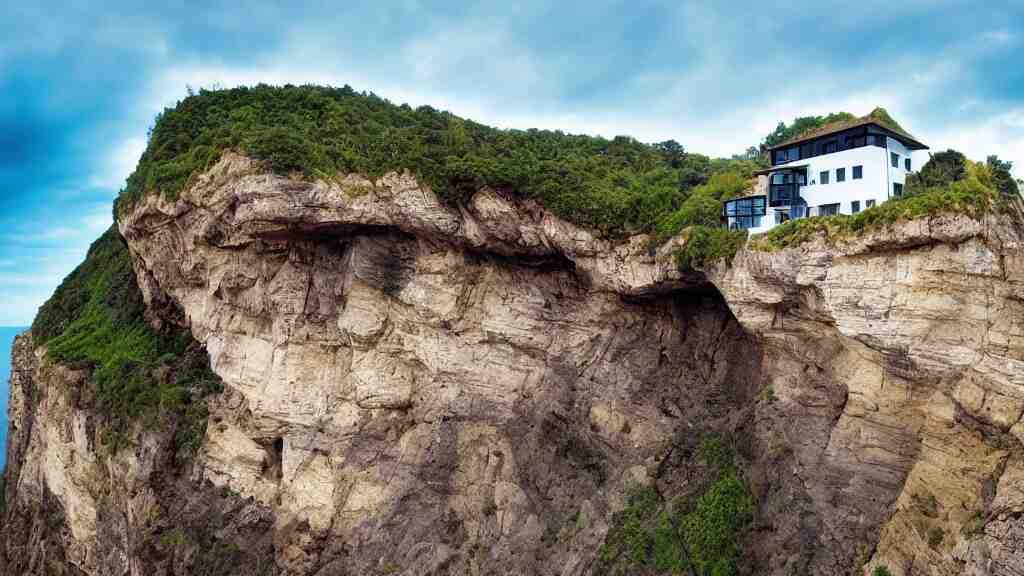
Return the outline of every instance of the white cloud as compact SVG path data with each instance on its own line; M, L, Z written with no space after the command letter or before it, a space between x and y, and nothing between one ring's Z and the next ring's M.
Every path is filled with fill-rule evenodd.
M1016 178L1024 178L1024 108L1019 108L981 119L972 119L968 122L947 125L928 134L933 151L944 150L948 148L959 150L973 160L984 160L989 154L997 154L1001 159L1013 162L1013 173Z
M110 150L103 162L96 170L90 180L90 185L96 188L119 190L123 187L127 178L133 171L146 147L146 139L140 135L122 140Z

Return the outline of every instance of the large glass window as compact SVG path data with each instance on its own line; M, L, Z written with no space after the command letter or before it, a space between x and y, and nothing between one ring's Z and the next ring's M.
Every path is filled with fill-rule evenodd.
M760 227L762 219L766 212L766 204L764 195L726 201L725 208L729 229L746 229Z
M826 154L836 152L838 148L837 142L833 140L825 143L824 146L824 153Z
M852 179L856 180L857 179L862 179L863 175L863 166L857 165L859 166L853 166L852 171Z
M878 134L870 135L871 140L871 144L881 147L886 148L887 146L886 136Z
M837 168L836 171L836 182L844 182L846 178L845 168Z
M822 171L819 175L819 182L824 185L825 184L829 184L829 175L830 177L829 171Z

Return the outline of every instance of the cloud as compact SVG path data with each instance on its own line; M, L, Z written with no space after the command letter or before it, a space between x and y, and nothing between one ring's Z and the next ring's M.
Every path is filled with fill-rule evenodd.
M0 148L0 226L8 242L0 247L0 271L24 274L7 277L19 290L0 283L0 298L22 325L110 222L110 203L137 161L155 115L184 96L186 85L199 87L294 83L345 84L413 105L429 105L502 128L545 128L613 137L624 133L649 142L673 138L693 151L726 156L758 143L781 120L842 110L863 114L880 104L933 149L959 148L975 159L993 153L1015 162L1015 174L1024 175L1024 69L1007 65L1024 55L1016 22L1024 21L1024 7L1018 2L991 2L981 11L969 0L847 3L793 2L784 10L764 10L764 3L548 2L543 1L458 3L428 0L345 4L252 2L239 19L237 2L210 0L201 12L181 3L144 4L114 1L100 10L89 0L68 0L57 19L45 4L20 3L0 21ZM26 281L48 279L37 287Z
M138 161L146 146L146 138L139 136L125 138L113 146L90 179L90 185L96 188L119 189L123 187L128 176L133 172Z

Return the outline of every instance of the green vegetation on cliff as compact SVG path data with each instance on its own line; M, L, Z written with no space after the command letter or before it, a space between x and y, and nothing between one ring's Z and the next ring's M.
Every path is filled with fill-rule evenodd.
M985 163L968 161L961 153L950 150L935 154L922 168L920 173L909 175L903 197L892 199L854 215L839 215L792 220L775 227L751 244L753 248L766 251L796 246L813 238L823 236L832 241L850 239L866 232L907 220L944 214L964 214L978 219L986 214L1003 211L1013 213L1021 199L1017 184L1010 174L1011 164L991 155Z
M624 508L613 516L611 526L599 553L595 573L603 575L650 574L696 574L700 576L730 576L736 574L740 550L740 540L753 518L753 501L736 464L733 449L723 438L713 435L703 440L697 451L697 457L706 474L699 497L693 500L681 496L666 503L653 486L635 486L628 492Z
M145 306L132 268L130 256L116 228L112 227L92 244L83 263L67 277L40 310L31 328L37 345L46 344L50 358L70 366L91 369L91 390L80 391L80 402L94 400L101 413L109 419L104 436L115 450L127 439L132 425L137 422L155 423L164 418L180 418L175 442L187 453L195 450L202 437L206 421L205 406L199 399L220 389L221 382L209 369L205 353L193 340L187 330L175 329L154 330L145 320Z
M460 203L486 185L538 200L560 217L616 237L657 230L662 237L678 231L682 217L676 214L697 189L716 174L731 173L730 178L702 191L716 201L738 192L756 165L751 160L715 160L687 152L674 140L650 145L622 136L611 139L538 130L499 130L428 107L413 108L344 87L293 86L277 87L263 86L199 92L160 114L154 126L146 150L118 200L118 212L150 193L161 193L173 200L195 176L211 166L225 150L235 149L264 162L274 172L328 180L339 174L356 173L376 177L393 170L409 170L431 186L448 203Z

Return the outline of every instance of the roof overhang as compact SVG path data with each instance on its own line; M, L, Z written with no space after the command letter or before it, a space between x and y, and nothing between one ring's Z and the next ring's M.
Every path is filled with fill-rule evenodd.
M793 169L807 168L810 165L807 163L800 164L790 165L785 165L775 166L755 171L753 175L765 175L769 174L773 172L778 172Z
M775 145L764 147L770 152L776 150L800 145L810 141L828 137L849 130L871 126L882 130L887 135L901 142L908 148L914 150L920 150L929 149L926 145L906 133L899 132L873 119L861 119L855 122L850 122L837 125L835 129L818 132L812 130L804 136L797 137Z

